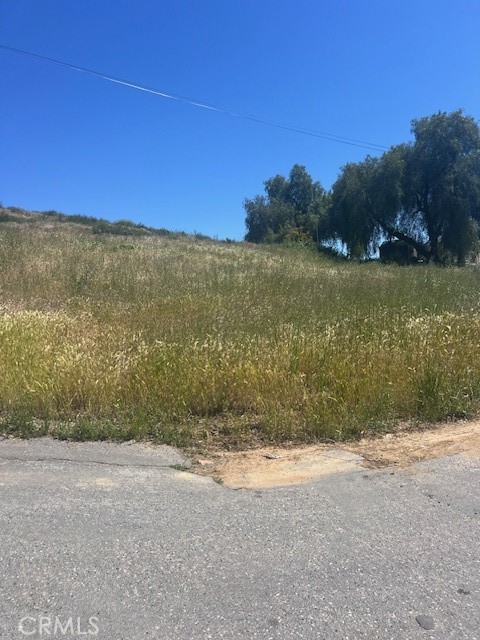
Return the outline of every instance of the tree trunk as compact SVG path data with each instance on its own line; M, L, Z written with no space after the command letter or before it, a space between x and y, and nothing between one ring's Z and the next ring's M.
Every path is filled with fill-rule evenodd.
M378 222L385 232L390 236L392 236L404 242L415 249L419 255L426 259L428 263L432 254L428 249L426 249L425 245L404 234L398 230L390 226L379 220Z

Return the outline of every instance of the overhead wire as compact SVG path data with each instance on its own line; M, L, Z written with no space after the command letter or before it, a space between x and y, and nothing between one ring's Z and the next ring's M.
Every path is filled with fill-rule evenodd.
M80 72L89 74L110 82L168 99L175 100L197 107L258 123L264 125L329 141L379 152L389 149L386 146L316 130L293 125L277 123L257 116L228 109L189 97L168 92L142 84L106 74L99 71L52 58L28 51L0 44L0 49L40 60Z

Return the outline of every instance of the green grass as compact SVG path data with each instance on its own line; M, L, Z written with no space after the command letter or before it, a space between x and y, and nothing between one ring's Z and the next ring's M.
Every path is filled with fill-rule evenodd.
M25 436L49 434L71 439L148 439L185 446L223 442L232 447L256 442L307 441L353 438L366 430L388 428L400 420L434 420L475 415L480 407L480 272L475 268L402 267L334 261L307 249L214 242L194 237L124 236L82 231L64 222L21 225L5 222L0 227L0 431Z

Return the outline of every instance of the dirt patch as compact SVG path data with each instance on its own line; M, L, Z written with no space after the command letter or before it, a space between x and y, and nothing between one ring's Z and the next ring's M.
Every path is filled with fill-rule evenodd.
M213 468L207 468L203 467L202 472L221 480L224 485L233 488L254 488L280 486L303 483L323 475L350 471L362 465L363 458L348 451L325 446L314 446L292 449L269 448L252 450L244 452L229 452L215 456Z
M350 445L344 444L343 448L361 455L365 459L364 466L379 467L391 465L405 466L420 461L459 454L474 457L480 457L480 421L468 421L443 424L436 427L426 428L416 431L387 434L380 438L374 439L364 439Z
M417 431L401 431L376 438L363 439L357 442L338 445L317 445L298 448L264 448L246 451L218 453L210 457L212 464L200 465L197 472L217 478L226 486L233 488L261 488L303 483L322 476L353 471L363 467L375 468L393 465L403 467L423 460L460 454L480 458L480 421L451 423Z

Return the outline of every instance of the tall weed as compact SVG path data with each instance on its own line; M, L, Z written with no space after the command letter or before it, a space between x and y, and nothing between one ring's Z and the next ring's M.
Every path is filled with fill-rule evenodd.
M401 267L335 261L307 249L214 242L193 237L127 237L80 233L67 225L0 226L0 422L4 431L28 435L38 420L59 436L75 438L148 438L180 444L209 440L214 435L252 437L274 441L353 437L368 428L383 428L401 419L438 420L453 416L471 416L480 409L480 356L479 271L472 268Z

